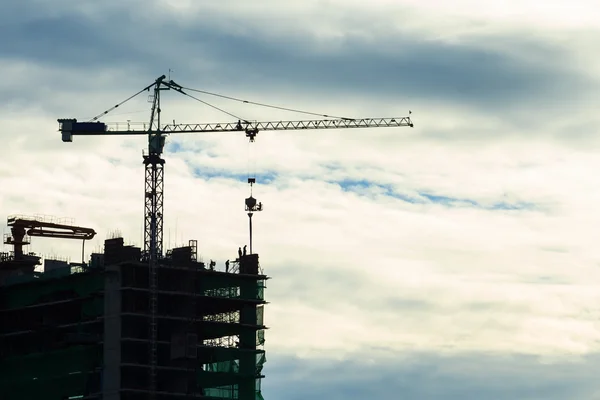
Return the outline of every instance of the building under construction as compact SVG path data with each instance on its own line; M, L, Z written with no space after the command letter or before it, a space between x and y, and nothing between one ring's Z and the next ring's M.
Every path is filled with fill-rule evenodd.
M105 240L103 253L93 253L87 262L74 263L45 259L24 251L32 235L87 240L96 235L93 230L39 218L9 217L10 234L3 241L14 249L0 255L0 400L49 400L82 399L129 400L146 399L169 400L192 398L221 399L262 399L260 383L265 359L263 313L265 281L269 278L262 273L257 254L240 253L234 261L218 264L211 260L207 265L198 256L197 241L190 241L188 246L168 250L156 263L156 287L151 285L153 271L140 248L125 245L122 237Z
M71 118L58 119L62 142L72 142L74 136L148 135L148 149L142 154L145 172L143 249L125 245L122 238L106 239L103 254L95 254L86 262L83 249L81 264L46 260L23 250L32 235L88 241L96 231L66 223L33 218L13 217L8 220L11 231L4 243L14 247L11 252L0 254L0 400L135 399L166 400L188 398L262 400L260 385L265 354L261 347L264 342L263 307L266 277L260 269L258 255L252 253L252 215L262 209L262 204L252 197L252 185L257 181L249 170L250 197L246 198L245 209L249 218L249 254L239 249L237 258L224 266L211 261L207 265L198 258L196 242L191 240L189 245L163 252L164 147L166 135L176 133L243 133L252 144L259 131L276 131L355 128L414 127L410 117L354 119L289 109L217 95L240 102L321 116L327 119L253 122L235 117L237 122L215 123L161 123L161 92L172 91L209 105L188 92L212 94L182 86L163 75L140 91L86 122ZM97 120L139 95L149 91L151 107L149 123L105 123Z

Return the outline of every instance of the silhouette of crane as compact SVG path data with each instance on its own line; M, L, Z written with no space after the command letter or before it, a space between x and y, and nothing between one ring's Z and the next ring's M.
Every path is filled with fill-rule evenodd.
M143 155L145 170L145 228L144 253L150 260L162 257L163 233L163 208L164 168L165 160L161 157L164 147L166 134L179 133L236 132L244 132L252 143L259 131L332 129L355 128L413 127L410 116L393 118L369 118L357 119L338 117L316 120L280 121L254 122L240 119L236 122L193 124L161 124L160 93L166 90L173 90L205 104L209 104L187 93L192 91L209 94L213 93L182 87L172 80L166 81L164 74L153 83L127 99L94 118L89 122L79 122L75 119L58 119L63 142L72 142L73 136L108 135L148 135L148 153ZM138 128L132 123L118 123L114 124L98 122L97 119L113 110L145 91L153 90L153 94L150 121ZM280 107L270 106L263 104L244 101L243 102L291 111L299 111ZM216 95L234 100L242 100L224 96ZM327 117L331 117L323 114L308 113ZM118 127L128 126L126 130L122 130Z
M390 118L373 118L357 119L338 117L295 110L247 101L194 89L183 87L162 75L151 84L87 122L79 122L75 119L58 119L63 142L72 142L74 136L105 135L148 135L148 152L143 154L143 162L145 166L145 191L144 256L149 264L150 314L150 386L151 398L155 397L156 385L157 351L157 261L162 257L163 231L164 160L162 156L166 134L177 133L222 132L244 132L250 143L254 141L259 131L332 129L349 128L413 127L410 117ZM238 122L194 124L161 124L161 91L172 90L212 107L235 118ZM321 116L327 118L318 120L283 121L252 122L245 120L212 105L187 92L196 92L267 107ZM143 92L153 90L152 103L149 123L136 129L136 125L129 122L112 125L97 120ZM247 204L249 212L258 211L252 202ZM121 130L119 126L127 126L126 130Z

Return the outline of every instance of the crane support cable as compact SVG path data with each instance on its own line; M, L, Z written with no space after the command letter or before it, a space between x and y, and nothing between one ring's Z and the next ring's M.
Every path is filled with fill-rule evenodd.
M92 122L97 120L101 117L107 114L120 106L130 100L134 98L143 92L149 90L153 85L154 87L155 83L153 83L131 96L100 114L94 117L87 122Z
M200 99L185 92L181 89L187 89L182 87L178 85L173 82L172 82L168 84L170 88L178 92L195 100L215 109L228 115L233 117L238 120L243 121L246 123L250 123L245 119L241 118L235 115L220 108Z
M337 116L330 115L305 111L278 106L270 105L241 99L200 90L184 87L183 89L190 91L201 93L226 99L259 106L293 112L305 114L310 115L319 116L327 118L333 118L345 120L354 120L354 118L341 117Z

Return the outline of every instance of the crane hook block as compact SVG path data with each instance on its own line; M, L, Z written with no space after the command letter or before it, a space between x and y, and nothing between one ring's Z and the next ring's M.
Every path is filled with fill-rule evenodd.
M258 133L258 129L256 128L247 128L246 131L246 137L248 137L251 143L255 141L255 138Z

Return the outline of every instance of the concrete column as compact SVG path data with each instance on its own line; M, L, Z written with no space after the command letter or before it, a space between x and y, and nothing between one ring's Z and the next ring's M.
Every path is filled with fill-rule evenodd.
M121 358L121 282L120 266L116 265L111 265L106 267L105 289L104 300L104 337L103 360L103 400L120 400L121 378L120 370Z

